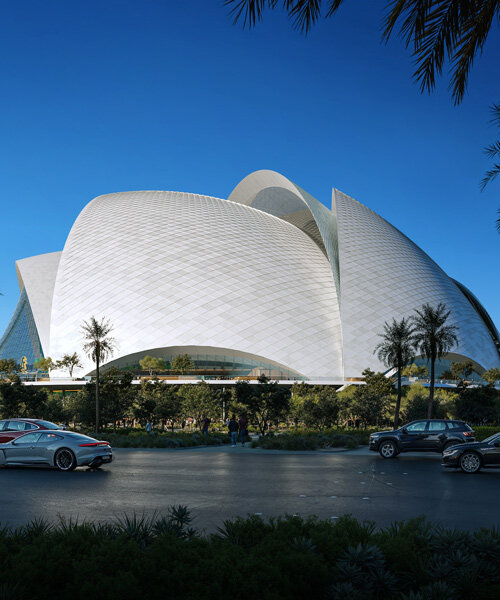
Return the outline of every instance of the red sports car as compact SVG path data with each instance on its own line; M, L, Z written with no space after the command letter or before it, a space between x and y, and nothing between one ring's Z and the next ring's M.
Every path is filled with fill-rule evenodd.
M28 432L34 432L40 430L60 430L61 427L51 422L38 419L28 419L17 418L13 419L8 419L0 420L0 443L10 442L12 440Z

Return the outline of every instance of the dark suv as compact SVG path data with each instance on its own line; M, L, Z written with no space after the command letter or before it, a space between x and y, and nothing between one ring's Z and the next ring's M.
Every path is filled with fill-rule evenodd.
M399 429L391 431L377 432L370 435L369 448L373 451L378 451L383 458L392 458L403 452L411 452L416 451L441 453L448 447L462 443L475 441L474 432L464 421L431 419L414 421L405 425Z

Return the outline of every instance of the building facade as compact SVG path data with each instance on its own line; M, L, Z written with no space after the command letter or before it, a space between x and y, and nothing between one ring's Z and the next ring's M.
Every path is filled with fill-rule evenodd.
M84 208L73 225L62 251L20 260L16 264L21 294L15 313L0 342L0 358L26 358L29 366L42 355L56 359L64 354L82 351L82 323L92 317L109 319L118 347L109 365L132 369L145 354L171 360L176 354L190 354L198 370L233 376L267 374L272 377L292 377L345 379L359 376L364 369L385 370L373 353L385 321L403 318L426 302L435 305L443 301L451 311L450 323L457 326L458 346L453 349L453 360L471 359L479 371L500 365L498 332L483 307L468 289L452 279L406 236L368 208L338 190L333 190L331 210L279 173L258 170L239 183L227 200L179 192L147 191L110 194L96 198ZM92 361L85 359L84 373L92 372Z

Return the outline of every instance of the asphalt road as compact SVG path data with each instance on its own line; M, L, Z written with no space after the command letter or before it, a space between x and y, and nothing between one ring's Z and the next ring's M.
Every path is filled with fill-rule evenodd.
M476 475L466 475L458 471L443 470L438 454L403 455L393 460L384 460L364 449L347 452L271 452L238 448L218 447L174 450L116 449L114 462L98 471L82 469L67 473L41 468L16 468L0 469L0 521L2 525L16 526L38 517L56 521L59 515L86 520L111 520L126 513L152 514L165 512L170 504L185 504L191 509L197 528L213 531L227 518L254 512L267 517L285 513L317 516L327 519L350 513L358 518L373 520L379 526L386 526L395 521L425 514L431 521L450 527L470 529L482 526L500 526L500 470L485 470Z

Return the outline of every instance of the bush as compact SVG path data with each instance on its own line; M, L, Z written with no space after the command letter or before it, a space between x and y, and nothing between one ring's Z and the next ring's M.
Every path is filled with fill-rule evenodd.
M439 528L421 518L394 524L388 528L376 531L373 524L344 516L334 522L288 515L267 520L257 516L227 520L211 535L202 535L192 527L191 515L186 507L176 506L163 516L124 516L111 523L74 522L62 520L57 524L34 521L16 529L0 529L0 597L18 600L36 596L38 600L105 598L109 600L141 600L146 589L149 600L162 600L166 597L211 600L259 598L266 600L300 600L307 598L382 600L396 599L400 600L436 598L491 600L500 596L500 532L496 529L467 532Z
M226 433L213 433L205 436L198 432L188 433L181 432L169 433L155 433L148 435L141 430L135 430L131 429L114 433L112 431L100 432L99 437L104 438L109 441L112 447L119 448L172 448L191 447L203 445L221 445L230 443L230 436ZM95 433L90 431L84 431L85 434L95 437Z
M258 440L252 441L251 447L260 447L266 449L295 451L306 450L316 450L322 448L345 447L353 449L357 447L359 443L366 443L369 433L365 432L359 432L347 434L343 432L341 433L337 430L314 431L304 430L299 430L291 432L284 433L277 436L271 435L260 436Z

